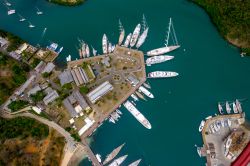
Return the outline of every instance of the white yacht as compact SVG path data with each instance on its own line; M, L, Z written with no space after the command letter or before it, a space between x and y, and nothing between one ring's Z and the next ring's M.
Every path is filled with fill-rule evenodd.
M154 95L145 88L142 86L140 86L139 89L141 92L150 98L154 98Z
M107 164L108 163L115 158L120 151L123 147L125 144L124 142L123 144L114 149L112 152L107 155L103 163L103 165Z
M239 113L242 113L242 109L241 104L237 98L236 101L236 106Z
M139 99L138 98L135 94L131 94L131 97L135 100L133 101L138 101Z
M99 163L101 163L102 162L101 157L101 155L99 154L97 154L95 155Z
M149 56L152 56L161 55L172 51L175 50L180 47L179 45L177 46L172 46L164 47L152 50L147 52L148 57Z
M145 41L148 33L149 28L147 28L143 31L142 36L141 34L136 45L136 49L137 48L141 47L141 44L142 46Z
M116 109L116 112L121 115L122 115L122 112L118 109Z
M146 88L151 89L151 87L149 83L147 82L148 83L144 82L143 84Z
M15 10L13 8L12 10L8 10L7 14L10 15L15 14Z
M132 34L131 32L126 38L124 45L126 47L128 47L129 46Z
M223 114L223 109L220 103L218 103L218 109L220 114Z
M36 11L37 15L42 15L44 13L41 11L37 8L36 7L37 11L37 13Z
M153 64L156 64L164 62L170 60L174 58L174 56L162 55L158 56L154 56L149 58L147 58L146 63L149 67L150 66Z
M86 52L86 56L89 57L90 57L90 50L88 44L86 44L85 48Z
M165 45L165 47L160 48L152 50L147 52L147 55L150 56L161 55L175 50L181 46L178 43L174 28L172 21L172 19L170 18L168 30L167 37ZM171 29L173 32L172 37L171 37L173 40L174 45L170 46L169 45L169 41Z
M138 166L141 161L141 159L139 159L135 161L128 165L129 166Z
M231 112L231 108L228 102L226 100L226 110L229 115Z
M122 162L126 159L128 155L123 155L125 156L122 156L116 159L110 164L108 165L111 166L117 166L121 165Z
M234 101L233 104L233 111L236 115L238 112L238 110L236 105Z
M62 52L63 48L62 46L57 52L57 54L60 54Z
M29 28L34 28L35 26L29 22Z
M112 51L112 44L110 42L108 45L108 53L111 53Z
M179 75L177 72L165 71L154 71L156 72L152 72L148 74L148 78L166 78L175 77Z
M92 49L92 52L95 57L97 54L97 50L95 50L91 45Z
M106 34L104 34L102 40L102 45L103 53L106 54L108 53L108 40Z
M140 34L141 24L138 24L135 29L132 36L130 41L130 45L131 47L135 46L136 43Z
M149 121L145 118L143 114L140 113L137 109L130 101L127 101L123 104L126 109L139 121L142 125L148 129L151 129L152 127Z
M199 132L201 132L202 131L205 124L205 122L206 121L202 120L199 127Z
M19 14L18 13L19 19L20 17L19 21L22 22L26 20L26 19Z
M116 123L114 119L110 116L109 118L109 122L116 124L114 123Z
M66 61L68 62L71 61L71 55L68 55L68 57L66 57Z
M9 1L4 1L6 6L11 6L11 3L7 2Z
M121 45L124 39L125 35L125 31L120 20L119 21L119 26L120 34L118 42L118 45Z

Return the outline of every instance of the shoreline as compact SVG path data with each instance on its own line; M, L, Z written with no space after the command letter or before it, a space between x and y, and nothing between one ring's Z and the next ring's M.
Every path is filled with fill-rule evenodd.
M85 0L75 0L75 2L67 2L69 1L66 2L62 0L47 0L47 2L52 3L58 5L64 6L68 6L71 7L80 5L84 3L85 2L87 1Z
M215 19L214 18L217 13L215 12L217 11L213 11L214 13L215 14L211 14L211 10L210 12L209 9L207 9L209 5L213 6L212 1L210 4L206 4L206 2L203 3L205 4L201 4L199 1L195 0L189 0L187 1L191 2L204 10L209 17L212 23L216 28L222 38L226 41L233 46L238 48L240 52L241 56L248 55L246 56L250 56L250 45L248 44L245 45L247 46L243 46L244 43L248 43L248 41L246 40L242 40L241 37L235 38L234 39L229 37L230 33L234 32L229 30L228 29L228 33L224 32L226 34L223 34L222 27L226 27L227 26L223 24L221 20L221 22L217 22L217 24L216 23ZM242 26L238 26L237 28L241 27ZM218 24L221 24L219 25L221 26L217 25ZM220 17L222 16L217 16ZM212 8L211 6L210 8ZM221 19L222 21L222 18ZM242 41L239 41L240 40Z

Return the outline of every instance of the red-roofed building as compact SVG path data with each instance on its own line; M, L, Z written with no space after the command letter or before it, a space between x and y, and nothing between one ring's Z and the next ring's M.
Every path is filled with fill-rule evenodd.
M238 157L232 164L231 166L247 166L250 162L250 141L246 147Z

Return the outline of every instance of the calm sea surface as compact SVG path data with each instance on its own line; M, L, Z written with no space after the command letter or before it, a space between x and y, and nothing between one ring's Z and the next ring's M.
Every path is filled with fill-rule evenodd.
M89 0L83 5L76 7L63 7L48 3L44 0L10 0L17 12L28 19L33 24L37 26L33 29L28 29L28 22L20 23L16 15L7 16L7 8L0 3L0 28L11 32L21 37L30 43L45 46L51 42L56 42L65 47L62 53L56 60L57 64L64 65L66 55L71 54L73 59L78 58L76 47L78 43L77 38L81 38L101 51L101 40L104 32L114 44L118 39L118 19L120 18L127 33L132 32L137 23L141 21L142 13L146 15L150 30L146 43L140 49L144 51L163 46L168 24L169 17L173 17L176 33L182 48L170 54L175 56L174 60L147 68L147 72L158 70L167 70L179 72L180 76L173 79L149 80L155 99L151 100L138 102L137 107L149 120L152 125L152 130L147 130L141 125L122 107L123 115L119 122L115 125L106 122L95 132L91 146L94 152L104 156L120 144L127 142L120 155L129 154L123 165L127 165L138 158L142 158L142 165L165 166L197 166L204 165L204 160L199 158L194 145L201 145L202 141L198 128L201 120L207 116L217 113L217 102L238 98L243 99L250 99L250 58L240 58L238 50L222 39L204 11L195 5L184 0L128 0L124 1L118 0ZM242 106L250 119L250 101L245 100ZM44 15L36 16L36 7L43 11ZM42 39L42 32L46 26L47 30ZM88 161L83 161L81 165L89 165Z

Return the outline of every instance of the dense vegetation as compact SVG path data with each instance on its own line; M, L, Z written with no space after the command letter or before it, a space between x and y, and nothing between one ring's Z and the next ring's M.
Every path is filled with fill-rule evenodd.
M12 101L8 106L9 110L10 108L12 112L15 112L27 106L29 103L28 101L18 100L14 101Z
M84 86L80 87L80 92L83 94L87 94L89 92L89 88L87 86Z
M27 72L30 70L28 66L24 64L18 62L4 54L0 52L0 105L12 94L15 89L26 81Z
M11 165L15 166L19 165L28 166L30 165L59 166L61 160L63 156L63 149L65 142L63 137L53 130L49 130L48 126L47 126L29 118L23 118L19 117L14 119L8 119L10 120L0 118L0 166Z
M202 7L207 11L211 18L213 22L217 27L219 31L223 36L225 38L231 43L241 48L242 51L248 53L246 54L250 55L250 1L248 0L191 0L193 1Z
M23 42L24 44L24 40L23 40L17 36L14 35L10 33L3 30L0 30L0 36L5 37L3 38L8 38L8 41L10 41L10 43L7 49L7 51L10 51L8 52L16 50Z
M57 4L67 6L72 6L79 5L85 1L86 0L47 0L47 1Z
M23 138L30 137L28 136L34 137L37 139L42 139L48 136L49 132L49 130L48 126L45 125L38 122L33 119L28 118L24 118L20 117L12 119L4 119L0 117L0 140L3 141L7 139L15 138L20 137L18 138Z
M31 94L30 96L33 102L38 103L36 102L42 101L45 96L46 96L45 91L44 93L41 89L41 91L39 91L35 94Z

